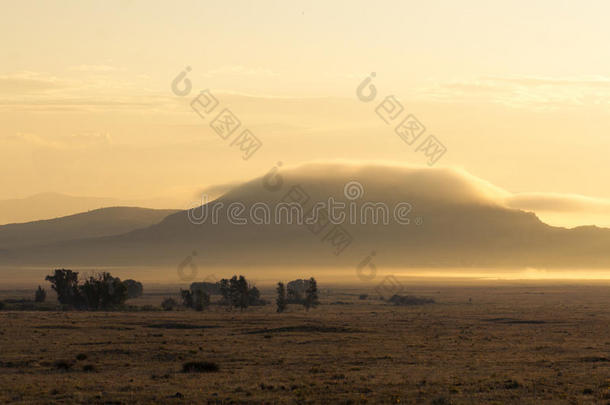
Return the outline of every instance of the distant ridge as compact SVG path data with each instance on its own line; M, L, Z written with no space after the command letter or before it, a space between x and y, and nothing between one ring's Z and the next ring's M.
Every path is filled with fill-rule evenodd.
M356 202L382 202L391 207L400 202L412 203L411 224L344 224L354 241L338 255L324 235L330 228L316 234L303 225L281 223L257 225L251 221L244 225L231 224L223 214L217 224L210 221L197 225L190 222L186 210L171 214L158 223L119 235L87 238L56 243L31 249L6 249L0 253L0 264L45 265L56 263L75 266L130 265L175 266L194 251L198 251L197 262L207 266L355 266L374 251L377 267L479 267L610 268L610 229L591 227L569 229L550 226L544 223L533 213L510 208L503 203L506 192L463 171L444 168L423 168L374 164L360 165L336 163L319 163L279 171L283 181L277 186L265 187L265 177L256 178L235 188L208 205L208 209L237 202L243 203L248 209L255 203L265 203L273 208L297 185L307 192L310 202L325 201L330 197L342 202L349 202L344 193L345 184L356 181L362 186L363 194Z
M122 234L136 229L146 227L159 222L167 216L176 212L176 210L159 210L131 207L110 207L53 219L16 224L0 225L0 249L11 249L37 245L45 245L70 240Z
M0 200L0 225L7 224L27 222L46 219L58 218L76 213L88 211L101 208L122 205L119 200L109 198L87 197L79 197L56 193L40 193L25 198Z

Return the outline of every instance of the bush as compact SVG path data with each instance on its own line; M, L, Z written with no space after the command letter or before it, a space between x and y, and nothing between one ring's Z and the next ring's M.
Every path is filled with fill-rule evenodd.
M3 310L5 306L4 302L0 301L0 310Z
M361 294L360 296L359 294L359 299L362 300L366 300L368 298L368 294Z
M91 364L86 364L85 366L84 364L82 368L83 372L95 372L96 370L95 366Z
M165 311L170 311L174 309L178 304L173 298L166 298L162 301L161 306Z
M201 373L206 372L219 372L219 367L216 363L203 361L192 361L183 364L183 372L187 373L192 372L197 372Z
M40 303L44 302L46 299L46 291L40 286L38 286L38 288L35 292L35 302Z
M71 369L73 365L73 363L65 360L59 360L54 363L55 368L56 368L59 370L67 371Z

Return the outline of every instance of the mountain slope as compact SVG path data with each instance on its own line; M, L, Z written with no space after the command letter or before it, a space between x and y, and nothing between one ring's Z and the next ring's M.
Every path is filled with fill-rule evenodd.
M0 226L0 249L5 250L37 245L45 245L69 240L122 234L140 228L146 227L159 222L167 216L176 212L176 210L158 210L130 207L110 207L54 219L15 224L4 225Z
M209 217L202 224L193 224L184 210L170 215L157 224L121 235L64 242L29 250L11 250L0 253L0 263L31 264L61 263L66 265L152 265L175 266L194 251L198 252L198 263L210 266L355 266L374 250L377 266L465 267L474 266L609 267L610 230L592 227L569 229L552 227L541 222L534 214L506 207L502 202L507 192L463 172L450 169L375 165L311 164L294 169L283 169L280 173L282 185L276 186L278 178L258 178L244 184L205 206ZM244 225L232 224L227 215L231 203L242 203L246 208L242 218L251 210L255 203L268 205L273 213L280 201L294 197L296 191L307 193L306 212L317 202L328 202L329 198L354 206L360 214L364 203L385 203L392 214L399 203L409 203L413 209L408 213L409 225L392 220L385 224L362 223L362 218L354 223L344 223L340 226L350 234L351 242L337 255L338 246L333 244L335 225L329 224L317 233L305 225L289 224L284 219L279 223L257 224L250 220ZM345 185L356 180L362 194L357 198L346 192ZM213 209L220 213L216 222L212 218ZM205 211L201 209L190 213L200 217Z

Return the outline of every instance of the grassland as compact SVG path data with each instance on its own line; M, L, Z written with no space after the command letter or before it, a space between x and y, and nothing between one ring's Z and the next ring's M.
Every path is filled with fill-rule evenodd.
M359 299L361 291L335 288L321 295L322 306L308 312L297 306L290 306L288 313L276 314L274 305L252 308L242 313L214 305L206 312L185 311L144 311L120 312L0 311L0 403L306 403L399 403L470 404L474 403L601 404L610 403L610 288L606 286L564 285L499 285L447 287L439 284L411 288L411 293L436 299L436 304L398 307L373 298ZM129 302L134 305L158 305L165 294L149 294ZM208 362L218 365L218 371L211 369L182 371L186 362ZM273 300L270 290L265 298Z

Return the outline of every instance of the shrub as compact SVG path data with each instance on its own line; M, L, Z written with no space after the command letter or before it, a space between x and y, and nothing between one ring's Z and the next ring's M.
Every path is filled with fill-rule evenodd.
M183 372L187 373L192 372L197 372L201 373L206 372L219 372L219 367L216 363L203 361L191 361L183 364Z
M172 298L166 298L162 301L161 306L165 311L170 311L172 310L178 305L176 301Z
M366 300L368 298L368 294L361 294L360 296L359 294L359 299L362 300Z
M87 355L83 353L81 353L76 356L77 361L78 360L81 361L87 359Z
M35 302L40 303L44 302L46 299L46 291L40 286L38 286L38 288L35 292Z
M3 310L5 306L4 302L0 301L0 310Z
M444 397L440 397L433 399L430 404L433 405L451 405L451 401L448 399Z
M91 364L85 364L87 365L83 365L82 370L85 372L95 372L96 370L95 366Z
M395 305L409 306L412 305L421 305L435 303L434 299L428 298L420 298L412 296L406 296L394 295L388 300Z
M54 363L55 368L56 368L59 370L67 371L71 369L73 365L73 363L65 360L59 360Z

